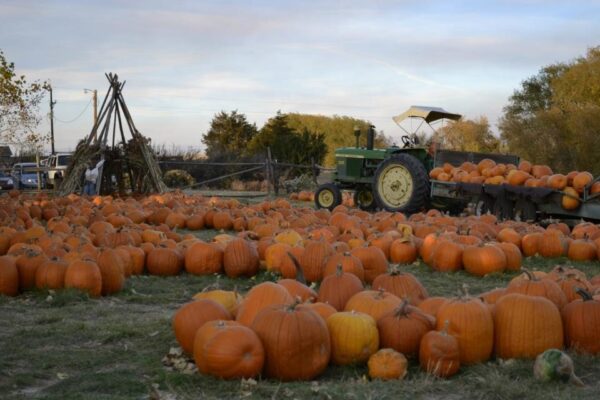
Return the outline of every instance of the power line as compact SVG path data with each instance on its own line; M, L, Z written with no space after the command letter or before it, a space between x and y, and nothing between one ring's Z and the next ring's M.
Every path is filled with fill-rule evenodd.
M80 114L75 117L74 119L67 121L61 120L56 117L54 117L54 121L55 120L62 123L70 123L74 122L78 119L86 112L90 105L92 101L91 98L90 100Z

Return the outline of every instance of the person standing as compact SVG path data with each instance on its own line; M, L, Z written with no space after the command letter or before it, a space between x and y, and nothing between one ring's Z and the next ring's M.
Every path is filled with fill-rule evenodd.
M105 160L100 160L94 168L92 161L88 162L87 168L85 172L84 185L84 189L82 194L90 196L96 195L96 186L99 174L99 171L103 164Z

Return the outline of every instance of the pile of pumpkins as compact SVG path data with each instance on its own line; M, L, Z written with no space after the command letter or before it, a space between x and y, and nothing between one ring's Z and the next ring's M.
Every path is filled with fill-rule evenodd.
M468 161L463 163L459 166L454 166L449 163L445 163L440 167L433 168L430 172L430 178L438 181L470 183L494 185L508 184L514 186L537 187L544 187L563 192L562 206L566 209L575 209L579 206L581 197L585 189L589 188L589 195L600 193L600 181L594 181L593 175L586 171L572 171L567 174L554 173L548 165L535 165L525 160L520 161L519 165L498 163L493 160L486 158L476 164Z
M371 378L398 379L405 377L409 360L416 360L424 371L439 377L450 377L459 371L460 367L485 362L493 356L504 359L520 358L531 359L548 349L568 347L576 351L595 355L600 353L600 296L592 297L590 292L593 287L582 272L572 268L559 267L548 274L528 271L512 280L507 286L471 297L467 291L455 298L428 297L426 288L411 274L395 268L368 281L354 272L346 272L339 262L336 270L325 276L316 291L298 280L288 279L257 284L243 297L233 291L209 290L198 293L191 302L178 309L173 318L172 324L176 339L186 353L193 357L200 373L227 379L248 378L260 375L284 381L315 379L329 366L367 363ZM592 280L600 286L600 274Z
M198 275L224 273L231 277L252 277L263 267L293 280L297 275L289 253L298 258L304 275L309 282L321 281L325 273L335 271L337 258L342 257L345 270L352 269L369 281L386 271L389 263L408 264L420 258L433 269L441 271L465 270L479 276L506 270L519 270L523 256L568 257L573 260L597 260L600 241L600 227L590 223L581 223L571 231L564 223L553 223L545 229L537 225L513 221L498 222L494 216L449 217L435 210L411 215L385 212L371 213L341 205L332 211L292 207L285 198L246 206L235 200L189 196L176 192L136 198L84 197L73 195L57 198L11 192L11 196L0 197L0 294L13 295L33 287L59 289L66 286L86 290L91 296L106 295L120 291L127 276L145 273L162 276L176 275L184 271ZM179 228L193 231L209 228L224 231L208 243L190 233L178 233Z

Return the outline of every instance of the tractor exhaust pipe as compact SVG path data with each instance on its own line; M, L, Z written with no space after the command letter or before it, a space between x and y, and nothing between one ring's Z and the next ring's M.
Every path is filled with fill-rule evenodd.
M372 150L374 147L375 131L375 127L372 125L370 125L367 134L367 148L368 150Z
M354 129L354 135L356 138L356 148L359 148L360 146L360 138L361 132L359 127L357 126L355 126Z

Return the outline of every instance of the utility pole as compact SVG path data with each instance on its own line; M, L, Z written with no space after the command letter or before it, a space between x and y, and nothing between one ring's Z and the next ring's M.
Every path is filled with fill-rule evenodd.
M50 119L51 139L51 155L55 154L54 130L54 123L53 125L54 118L53 109L56 102L53 101L53 93L52 88L53 87L49 86L50 98Z
M94 126L96 125L98 116L97 113L97 90L93 90L93 106L94 122Z
M93 114L94 120L93 118L94 124L95 127L97 123L98 114L97 109L97 90L85 89L84 88L84 93L92 92L93 94ZM96 137L96 132L94 132L94 140Z

